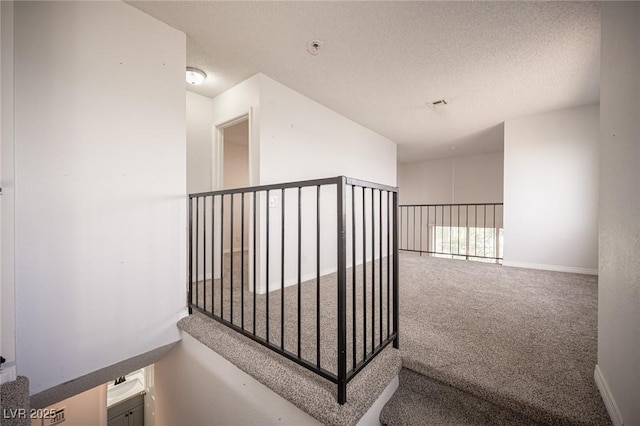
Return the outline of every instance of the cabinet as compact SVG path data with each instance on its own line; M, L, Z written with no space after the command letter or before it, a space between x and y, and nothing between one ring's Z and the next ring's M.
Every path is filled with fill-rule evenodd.
M109 408L108 409L108 426L144 426L144 395L140 394L119 403Z

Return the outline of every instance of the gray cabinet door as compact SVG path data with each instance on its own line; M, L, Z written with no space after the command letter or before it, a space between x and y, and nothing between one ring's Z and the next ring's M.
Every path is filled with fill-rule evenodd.
M108 426L144 426L144 395L137 395L113 406L108 409Z
M129 426L129 417L124 414L122 414L108 420L108 426Z
M128 426L144 426L144 405L140 405L132 409L129 413L129 421Z

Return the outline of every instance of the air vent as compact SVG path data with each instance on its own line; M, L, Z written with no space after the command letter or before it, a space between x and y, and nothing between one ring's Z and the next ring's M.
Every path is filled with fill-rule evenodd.
M429 102L426 104L429 108L434 109L439 109L444 107L448 104L446 100L442 99L431 102Z

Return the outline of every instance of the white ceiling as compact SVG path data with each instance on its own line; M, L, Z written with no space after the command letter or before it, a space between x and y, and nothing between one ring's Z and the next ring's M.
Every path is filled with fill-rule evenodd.
M574 106L595 103L599 100L600 18L597 2L390 2L164 2L127 2L187 34L187 65L203 69L213 78L202 86L189 89L211 98L260 71L326 106L398 143L399 161L407 161L497 151L503 149L502 123L509 119ZM322 40L324 47L317 56L309 55L305 45L312 39ZM441 110L430 110L424 103L443 98L450 104Z

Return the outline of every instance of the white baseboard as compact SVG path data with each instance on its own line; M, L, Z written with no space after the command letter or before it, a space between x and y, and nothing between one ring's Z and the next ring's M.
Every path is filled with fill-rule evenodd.
M624 424L622 417L616 403L604 377L598 365L596 365L594 373L594 379L596 384L604 403L610 418L614 426L623 426Z
M515 267L531 269L545 270L559 272L575 273L579 274L594 275L598 275L598 270L594 269L568 266L553 265L533 263L503 260L503 266Z

